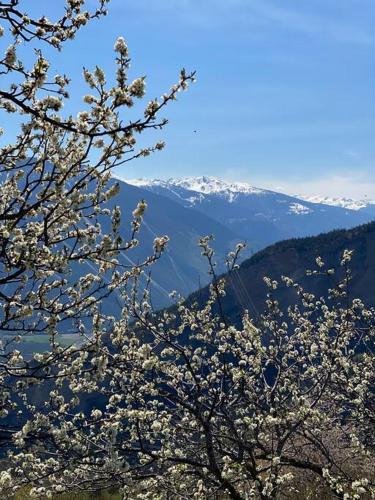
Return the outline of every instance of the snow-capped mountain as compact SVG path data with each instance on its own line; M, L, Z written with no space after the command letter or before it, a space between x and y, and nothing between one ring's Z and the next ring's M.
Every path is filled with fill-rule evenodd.
M130 238L132 211L141 199L145 199L148 205L139 236L140 244L130 251L120 255L120 264L125 265L140 263L152 252L154 237L166 234L171 238L166 252L151 270L153 303L156 308L170 304L169 291L176 290L185 296L209 281L210 276L207 272L207 262L202 258L198 244L199 238L212 233L215 237L214 245L218 264L217 273L224 272L225 255L240 241L246 241L249 246L244 258L274 242L285 239L317 234L335 228L347 228L369 221L372 217L366 212L310 202L287 195L253 187L244 183L231 183L208 177L188 179L120 181L120 194L108 202L108 209L119 205L122 213L121 234L125 240ZM108 305L111 314L118 310L119 303L112 301ZM103 232L109 231L109 220L102 220ZM82 270L78 265L74 272L79 274Z
M166 189L173 189L173 187L177 187L207 195L216 193L231 202L235 201L239 194L256 194L260 195L270 193L272 191L255 187L245 182L232 182L208 176L194 177L172 178L167 180L155 179L136 179L126 180L127 183L140 187L151 188L162 187ZM320 204L338 207L350 210L360 211L368 208L375 204L375 200L367 199L357 199L345 197L335 197L316 195L310 195L292 194L291 196L300 200L316 204ZM300 213L307 213L305 206L300 203L290 208L291 212ZM193 197L191 202L198 201L202 197Z
M212 177L204 176L198 177L171 178L167 180L147 179L126 180L126 182L163 196L167 197L180 204L197 212L203 213L223 224L248 242L250 249L254 251L282 239L315 235L319 233L339 228L348 228L370 221L375 214L370 213L363 210L337 205L308 200L252 186L242 182L229 182Z
M358 211L370 209L375 205L375 200L365 199L359 200L351 198L343 197L334 197L314 195L315 196L307 195L294 195L303 200L313 203L324 204Z
M130 184L140 187L150 188L158 186L168 189L175 187L181 188L186 190L204 194L206 195L217 194L227 199L228 201L233 202L239 194L256 194L260 195L266 192L266 191L250 185L250 184L243 182L228 182L214 177L204 176L198 177L171 178L167 180L153 179L139 179L125 180Z

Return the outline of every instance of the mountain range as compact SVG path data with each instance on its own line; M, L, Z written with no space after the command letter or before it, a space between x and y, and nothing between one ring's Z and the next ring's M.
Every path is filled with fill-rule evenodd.
M118 204L122 214L121 236L127 241L131 236L132 212L140 200L146 200L147 208L138 238L140 242L139 246L120 255L121 265L137 265L153 252L153 238L167 234L170 239L165 253L151 270L153 307L157 309L170 304L170 292L175 290L185 297L207 283L210 277L207 271L207 262L202 258L198 242L201 237L211 234L216 238L213 244L216 252L217 272L224 272L225 255L240 241L247 241L247 252L242 256L245 258L273 243L290 238L314 235L338 228L349 228L367 222L375 217L364 211L306 201L287 195L253 187L245 183L230 183L210 177L194 177L165 181L151 180L125 181L113 178L110 182L119 184L119 194L108 202L109 210ZM112 315L121 308L120 297L116 297L105 305ZM84 273L96 271L85 264L74 267L73 272L76 278ZM104 218L101 222L103 232L107 232L109 221Z
M325 203L305 200L289 195L255 187L245 183L233 183L210 177L174 178L168 180L146 179L126 180L126 183L158 196L159 200L167 198L190 212L190 221L197 221L204 215L229 230L233 236L247 243L247 257L259 250L278 241L298 237L311 236L336 229L349 228L369 222L375 218L375 205L353 209L346 206L333 206L333 203ZM218 237L218 233L213 229L208 232ZM170 235L173 241L175 237L173 231ZM220 250L224 251L219 243Z
M243 258L253 257L242 264L241 273L259 259L264 263L259 269L259 278L272 271L285 273L294 269L304 269L309 259L299 256L301 248L305 246L315 248L315 239L294 240L304 236L312 236L337 228L350 228L367 222L375 217L369 212L311 202L287 195L257 188L241 183L230 183L205 177L190 179L178 179L167 181L124 181L116 179L110 181L119 183L120 193L108 202L108 208L119 205L122 213L121 234L126 241L130 236L131 214L139 201L145 199L148 205L139 236L140 246L120 256L120 264L137 264L152 253L154 237L166 234L170 237L167 250L151 270L153 308L158 309L171 305L170 292L175 290L185 297L206 285L211 278L207 271L207 262L200 254L198 243L200 237L210 234L215 236L214 246L218 263L217 273L225 272L225 255L240 241L247 240L248 249ZM251 276L239 274L243 282L233 289L233 294L249 294L258 308L264 296L260 292L260 286L250 290ZM116 293L103 305L108 313L117 315L121 308L121 298ZM280 248L289 248L279 255L269 246L280 240L289 240L278 244ZM85 267L73 269L75 279L84 273L94 271ZM334 239L336 233L329 233L327 242ZM107 230L108 221L103 221L103 233ZM285 271L279 266L278 262L286 264ZM234 299L228 307L236 309ZM33 352L34 346L24 346Z
M348 228L368 222L375 216L375 206L369 205L354 209L348 206L307 200L281 193L255 187L245 183L233 183L210 177L203 176L190 178L172 178L166 181L157 179L151 180L146 179L128 180L126 182L148 191L171 199L184 207L204 214L221 223L247 242L249 249L253 252L277 241L295 237L309 236L340 228Z
M295 195L301 199L313 203L323 204L340 207L361 212L369 213L375 216L375 200L367 199L356 199L345 197L336 197L313 195Z

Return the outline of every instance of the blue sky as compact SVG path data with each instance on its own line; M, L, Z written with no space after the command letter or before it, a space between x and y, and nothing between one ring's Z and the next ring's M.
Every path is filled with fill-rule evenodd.
M68 44L62 54L54 57L54 69L70 74L73 79L73 105L79 105L79 98L84 91L81 76L82 66L93 67L97 63L109 72L113 71L113 42L119 34L126 38L133 58L132 77L147 75L148 97L157 97L175 82L181 67L197 70L197 83L167 110L170 124L160 136L167 141L167 148L162 152L123 168L119 173L124 177L161 177L193 175L212 175L294 193L363 196L375 196L375 4L373 0L313 0L307 1L277 0L111 0L107 18L83 29L75 41ZM38 0L38 8L51 8L52 1Z

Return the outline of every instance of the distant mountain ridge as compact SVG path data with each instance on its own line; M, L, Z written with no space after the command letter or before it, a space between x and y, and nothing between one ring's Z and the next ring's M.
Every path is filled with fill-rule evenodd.
M141 199L145 199L148 206L139 236L140 246L119 255L120 266L137 265L152 253L154 237L166 234L171 238L166 251L151 270L151 297L154 308L158 309L172 304L169 293L175 290L185 297L206 284L210 279L205 259L200 255L199 238L211 234L215 236L214 246L218 262L217 273L224 272L225 255L240 241L247 240L248 248L243 259L277 241L319 234L335 228L347 228L359 225L375 217L367 213L303 201L297 198L238 183L228 183L203 177L193 183L187 180L139 182L135 186L121 180L111 179L111 183L120 182L120 193L108 202L108 208L112 209L116 205L120 206L122 217L120 232L124 240L130 239L132 212ZM116 316L121 309L121 297L117 292L102 305L107 313ZM93 266L77 266L72 269L74 279L87 272L96 272ZM109 220L101 220L103 232L109 231ZM200 191L194 191L186 187L193 187ZM30 353L34 347L30 345Z
M155 237L166 234L171 238L166 251L156 265L151 267L152 289L153 307L158 308L171 304L169 295L174 289L185 297L207 283L209 279L206 263L200 254L198 243L200 238L212 233L215 238L214 245L218 258L218 272L224 272L225 255L240 241L247 240L249 249L244 258L274 242L292 237L317 234L335 227L349 227L368 221L368 215L336 207L322 206L302 201L295 198L252 187L244 183L231 183L207 177L189 179L176 179L172 181L139 182L135 185L113 178L110 183L119 182L120 188L119 194L108 202L108 208L112 209L115 205L119 205L122 215L120 232L124 240L130 238L132 211L141 199L145 199L148 206L139 236L140 246L119 255L119 263L124 266L140 264L153 250L153 241ZM113 315L121 306L121 299L117 295L105 305ZM91 266L75 266L73 272L76 277L84 272L95 271ZM101 221L103 232L109 231L109 221L105 219Z
M139 187L148 188L154 188L157 186L170 189L173 186L183 188L187 190L207 194L218 193L230 201L234 201L237 194L257 194L276 193L280 192L267 189L263 189L251 185L245 182L233 182L224 180L210 176L200 176L195 177L170 178L166 180L156 179L144 179L144 178L124 180L128 183ZM357 199L349 197L338 197L319 195L290 194L289 196L314 204L321 204L343 208L356 211L368 208L375 204L375 199Z
M338 207L359 211L370 211L375 214L375 200L367 199L358 199L343 197L336 197L313 195L294 195L301 199L312 203L325 204Z
M247 241L249 248L254 252L277 241L297 237L311 236L335 229L348 228L369 222L375 218L375 214L370 211L355 210L342 206L313 202L285 194L252 186L243 182L229 182L209 176L173 178L167 180L153 179L130 179L125 182L159 195L169 198L185 207L205 214L219 222Z
M231 202L235 200L235 196L239 194L264 194L267 190L260 189L244 182L230 182L210 176L201 176L197 177L193 177L171 178L167 180L153 179L138 179L126 180L127 183L141 187L148 188L158 186L165 188L169 188L173 186L208 195L213 193L218 194L226 198Z

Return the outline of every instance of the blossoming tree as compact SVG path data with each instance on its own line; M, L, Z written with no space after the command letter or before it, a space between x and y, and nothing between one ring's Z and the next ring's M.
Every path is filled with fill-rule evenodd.
M42 55L45 45L60 50L85 24L106 14L107 0L98 0L96 10L88 11L83 0L59 1L63 12L60 19L51 20L45 16L34 18L24 12L22 0L0 2L0 35L9 45L0 61L0 105L3 115L3 123L11 128L12 141L6 144L7 128L0 152L0 304L1 356L0 377L2 388L0 399L0 436L6 441L16 427L18 407L10 392L17 386L17 391L30 383L30 373L36 378L49 378L54 363L67 353L56 338L58 333L76 333L91 339L97 305L117 287L141 273L142 269L157 259L165 244L165 239L157 239L154 250L150 248L150 257L135 267L127 268L118 264L117 256L135 247L138 243L136 238L146 204L142 200L134 212L134 217L128 235L119 235L120 209L116 207L110 211L104 204L118 192L118 185L110 179L110 169L163 148L164 144L159 142L148 148L137 149L136 136L149 129L162 129L168 120L159 117L161 111L194 77L182 71L179 82L158 100L152 100L141 109L138 118L129 120L126 112L145 96L145 77L129 80L128 72L130 61L127 45L121 36L114 44L115 70L114 85L108 85L103 70L98 66L92 71L84 69L83 74L88 90L82 109L72 116L63 115L63 104L69 100L69 78L63 74L50 77L48 60ZM40 333L50 339L51 348L47 354L36 354L32 360L24 359L17 345L25 336ZM106 219L111 231L104 235L102 228Z
M115 488L127 499L279 498L358 498L374 495L374 313L359 300L350 298L350 251L343 254L341 265L343 277L326 298L316 297L285 276L280 284L266 278L269 293L263 317L255 322L244 311L242 327L231 325L222 311L226 278L217 278L209 237L199 242L213 278L207 303L199 305L179 300L171 310L153 313L147 289L142 292L139 279L143 269L157 260L169 240L165 235L155 239L152 255L137 267L123 268L117 260L119 252L132 250L148 203L143 200L135 208L128 238L119 233L119 209L109 212L105 202L117 192L116 184L110 181L110 169L161 147L162 143L137 152L135 135L149 128L163 127L167 121L157 118L160 110L194 78L182 71L179 83L159 101L150 101L140 119L125 123L126 110L144 95L144 78L128 82L129 55L123 38L116 41L116 86L108 86L102 69L83 72L91 93L83 98L87 107L75 116L64 117L61 108L67 94L68 79L63 75L48 79L48 63L39 49L34 64L28 69L17 57L18 46L47 43L58 49L87 22L106 13L104 0L94 12L84 11L84 0L69 0L61 20L32 19L20 10L20 1L0 2L0 17L14 39L0 63L3 82L12 82L0 92L3 110L23 120L18 137L0 150L0 326L3 339L0 370L3 459L0 475L0 493L7 498L23 487L32 497L44 498L67 491L92 491ZM25 359L15 344L41 331L50 339L50 350ZM295 289L296 302L285 311L280 308L276 296L279 285ZM116 316L106 314L102 305L115 288L121 296L121 312ZM81 342L66 348L59 339L67 329L81 335ZM73 267L89 263L95 271L74 278ZM241 245L228 257L228 271L233 272ZM333 273L317 258L315 274ZM111 220L111 232L104 235L100 223L105 217Z
M96 342L83 351L70 353L68 367L65 361L57 364L57 382L42 407L29 402L27 407L33 416L14 437L15 450L9 454L10 468L2 474L8 490L32 483L32 494L40 498L53 492L99 490L116 487L127 498L234 498L366 498L374 494L374 325L374 314L357 299L348 300L350 252L345 252L341 264L345 276L325 299L316 297L285 276L281 284L265 278L269 291L265 312L256 325L245 311L241 329L230 325L220 313L220 302L225 294L225 280L214 277L208 301L203 305L178 302L173 310L153 314L146 298L141 302L124 290L122 318L118 320L102 317L97 322L94 334ZM279 286L293 287L297 302L283 313L275 297ZM206 239L202 239L203 252L212 263L212 252ZM317 258L318 269L311 274L331 274ZM83 405L89 396L90 405Z

